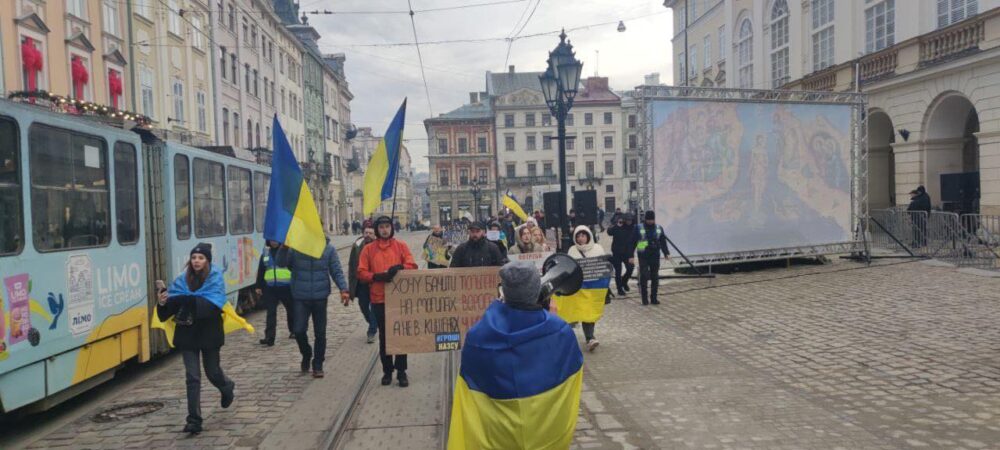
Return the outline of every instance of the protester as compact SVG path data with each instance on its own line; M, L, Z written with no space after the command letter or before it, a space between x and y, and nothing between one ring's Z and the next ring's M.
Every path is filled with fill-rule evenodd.
M604 221L605 219L605 212L602 208L598 208L598 226L599 226L602 233L605 229Z
M407 387L409 383L407 375L407 355L386 355L385 284L393 279L400 270L412 270L418 268L406 243L394 238L393 220L386 216L381 216L374 222L377 239L363 248L359 258L358 276L362 283L370 283L372 306L374 310L379 334L379 346L383 375L381 382L383 386L391 384L394 370L397 374L399 387Z
M352 247L349 263L348 281L350 289L351 298L357 298L360 310L364 318L368 325L367 334L367 343L373 343L377 332L377 323L370 302L370 287L368 283L360 282L358 276L358 265L361 252L365 246L375 240L375 236L374 225L370 220L366 220L363 225L363 236L356 241Z
M580 259L597 257L605 255L605 251L602 246L595 244L592 232L587 226L581 225L576 228L574 232L574 241L575 245L568 250L567 254L574 259ZM599 343L594 334L595 326L595 322L583 322L582 327L588 351L592 352L598 347Z
M494 221L489 224L489 231L496 232L495 239L491 239L487 233L488 240L498 246L504 259L506 259L508 251L508 242L506 233L501 230L501 223Z
M495 243L488 241L485 237L485 226L480 222L471 222L468 226L468 241L459 245L453 254L450 267L454 268L459 267L476 267L501 266L507 262L500 249Z
M532 238L537 248L539 248L544 252L552 251L551 246L547 242L545 235L545 231L540 227L531 228Z
M273 240L266 240L267 245L260 259L258 267L255 288L257 295L261 296L266 309L265 331L264 338L259 341L261 345L273 346L275 342L277 322L277 310L279 302L286 309L286 320L290 338L294 337L293 328L293 307L290 288L291 278L291 271L286 267L278 264L279 259L287 261L288 248Z
M533 214L533 217L535 221L537 226L544 228L545 228L544 214L543 212L539 210L535 210Z
M913 241L912 245L915 247L922 247L926 245L927 220L932 208L931 203L931 199L924 186L920 185L915 190L910 191L911 199L906 211L915 212L923 212L927 214L911 214L911 221L913 224Z
M332 291L331 278L340 291L340 299L345 306L349 304L351 298L349 286L346 281L336 250L328 242L320 258L315 258L294 250L289 252L288 265L292 272L291 287L294 309L294 323L293 328L302 358L300 368L302 372L309 372L311 359L312 377L317 378L324 378L323 365L325 360L327 315L327 300ZM307 332L310 317L314 327L314 347L310 346Z
M448 439L448 449L567 449L571 444L578 419L582 380L583 357L571 328L557 316L544 310L538 301L541 286L538 268L528 262L512 262L500 269L501 299L491 304L478 322L469 329L461 353L460 374L456 381Z
M451 245L445 240L443 231L440 226L434 226L431 233L426 239L423 245L423 258L426 262L428 269L432 269L447 268L450 262L451 254Z
M657 294L659 281L660 253L669 260L670 255L665 233L661 227L655 223L655 213L650 210L645 212L644 223L637 227L638 237L636 246L639 262L640 291L643 305L652 304L659 305Z
M223 307L226 302L226 286L222 271L211 264L212 259L211 244L200 243L191 250L189 260L183 273L175 279L168 290L161 290L158 294L157 316L160 321L165 322L173 318L176 324L171 341L172 346L181 352L185 368L188 413L183 431L189 433L199 433L203 430L200 403L201 377L200 357L206 377L221 392L221 407L228 408L234 400L235 383L225 376L220 365L220 350L224 343Z
M542 252L543 250L541 246L533 241L532 234L532 229L526 226L519 226L516 231L517 237L515 245L510 249L510 254L522 254Z
M638 237L637 229L630 214L622 214L616 213L617 219L607 231L612 238L612 256L610 260L614 270L618 296L624 296L629 290L628 283L634 270L633 257ZM621 270L623 263L625 267L624 276Z

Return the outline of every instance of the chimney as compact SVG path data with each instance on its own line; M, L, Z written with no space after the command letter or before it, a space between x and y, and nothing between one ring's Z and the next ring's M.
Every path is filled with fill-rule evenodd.
M660 73L655 72L649 74L645 76L645 85L660 85Z
M514 74L515 72L515 65L509 65L509 72L510 74Z
M478 103L478 92L470 92L470 104L474 104L473 105Z

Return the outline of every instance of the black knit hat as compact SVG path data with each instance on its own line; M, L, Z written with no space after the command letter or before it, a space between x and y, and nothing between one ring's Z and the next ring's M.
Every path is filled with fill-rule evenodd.
M212 261L212 244L210 243L200 242L191 250L190 255L199 254L203 254L210 264Z
M654 211L650 210L649 210L645 212L644 220L655 220L655 215Z

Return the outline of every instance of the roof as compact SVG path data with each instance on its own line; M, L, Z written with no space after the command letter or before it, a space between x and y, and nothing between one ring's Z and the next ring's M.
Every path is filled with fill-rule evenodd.
M603 103L612 102L617 103L622 100L619 96L609 89L609 81L607 77L591 77L583 80L584 88L576 95L575 103L579 104L596 103Z
M454 110L429 119L427 120L444 119L449 119L453 120L464 119L493 119L493 113L489 104L478 103L476 104L466 104Z
M513 72L495 73L487 72L487 91L490 96L497 97L502 96L514 91L525 88L537 91L541 91L541 86L539 80L539 76L543 75L543 72Z

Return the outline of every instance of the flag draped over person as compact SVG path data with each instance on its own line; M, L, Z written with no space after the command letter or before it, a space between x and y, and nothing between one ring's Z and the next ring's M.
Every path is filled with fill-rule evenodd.
M224 276L220 268L212 265L210 273L201 287L195 291L191 291L188 287L184 277L177 277L168 289L168 296L196 296L201 297L221 309L223 321L223 329L226 334L242 329L252 334L255 332L254 327L236 312L232 304L227 301L225 294L225 285ZM173 341L177 324L174 315L165 321L161 321L158 314L154 312L151 319L151 328L162 329L166 334L168 346L174 347Z
M264 228L264 238L282 243L295 250L316 258L321 257L326 245L326 238L316 205L294 154L276 115L273 120L273 139L274 151L272 159L272 167Z
M512 193L508 190L505 194L502 200L502 204L508 208L518 217L523 221L527 221L528 215L524 211Z
M517 449L560 450L569 448L578 418L583 373L582 366L583 358L573 331L567 323L548 312L539 317L538 312L506 308L499 302L494 302L480 321L468 331L462 352L460 374L456 381L448 441L448 450L477 449Z
M395 182L399 164L405 118L406 100L405 98L388 128L383 138L379 143L368 164L363 183L363 214L370 217L383 201L394 196Z

